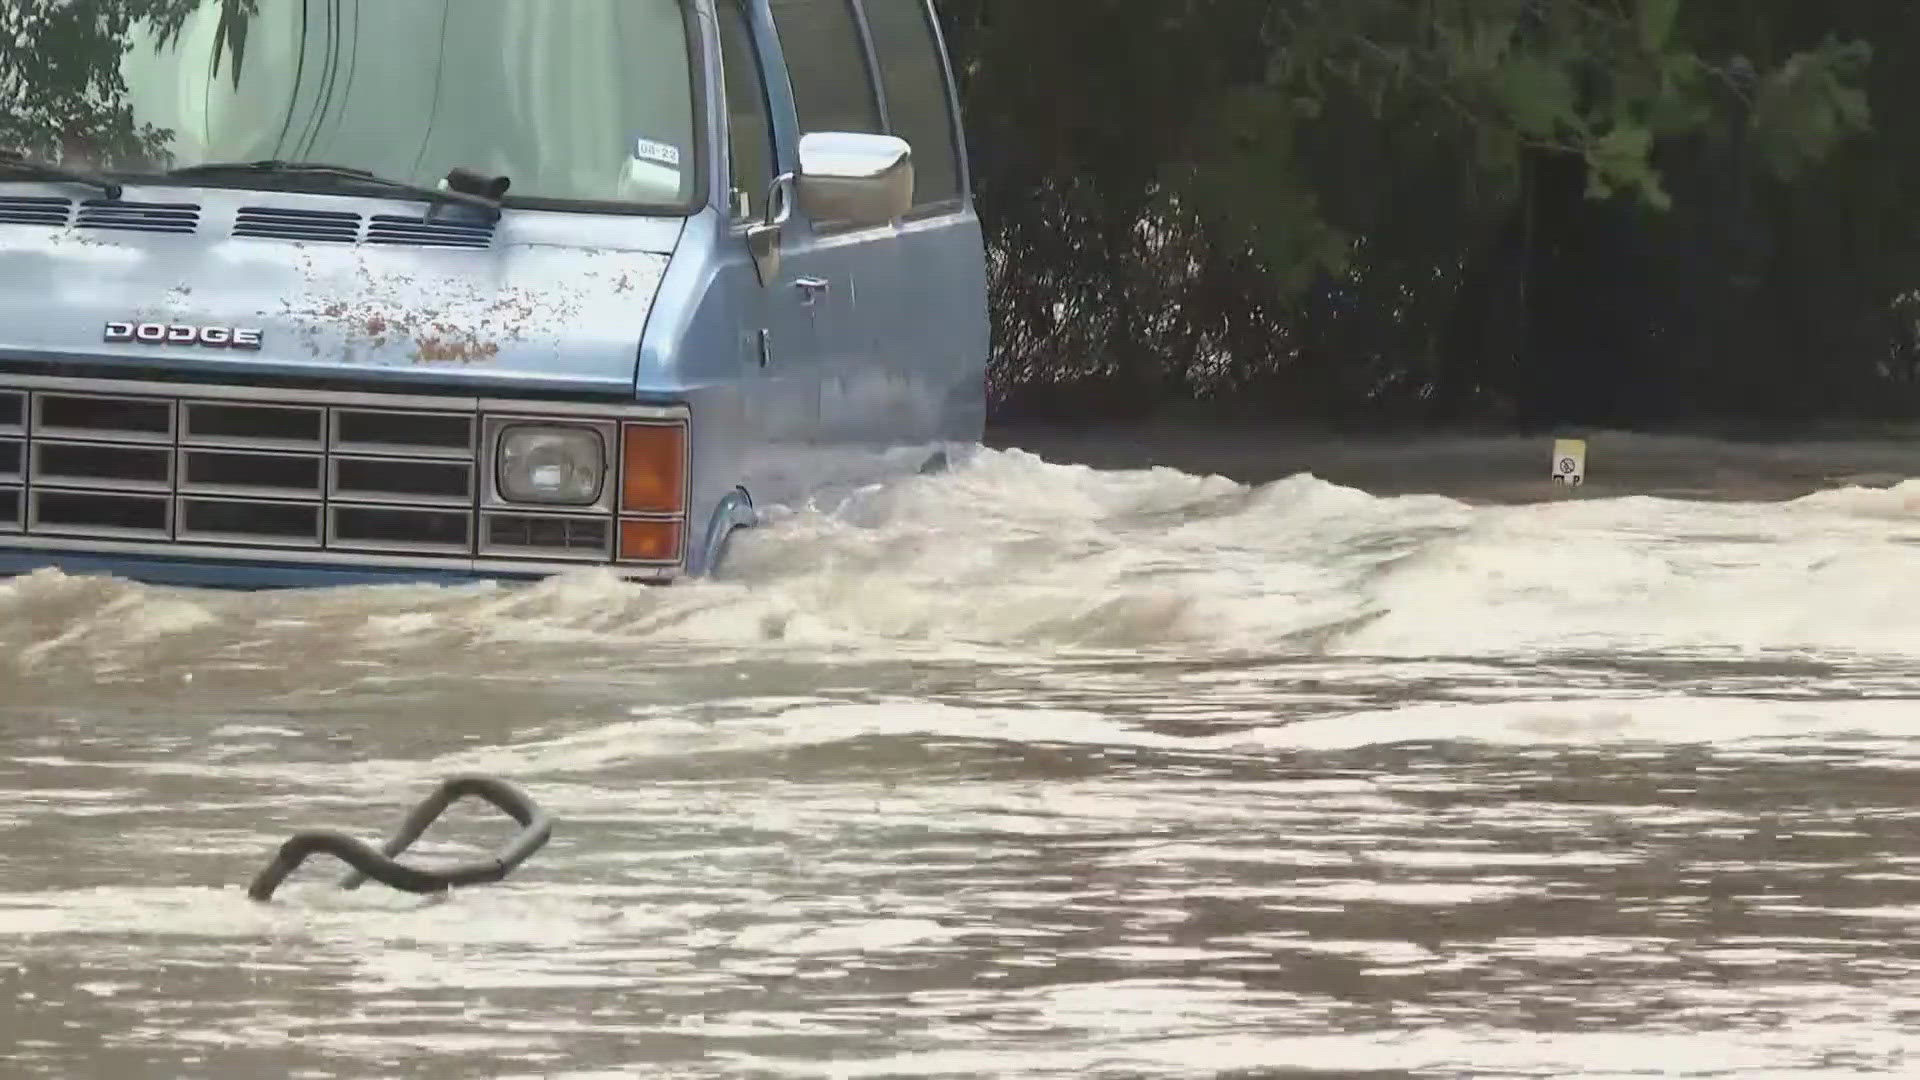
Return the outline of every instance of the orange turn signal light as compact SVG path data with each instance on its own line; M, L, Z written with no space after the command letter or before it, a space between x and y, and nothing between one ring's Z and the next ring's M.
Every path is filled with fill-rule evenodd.
M679 559L681 523L677 521L625 520L620 523L620 562L673 562Z
M683 511L685 487L685 427L680 425L628 424L622 430L622 513L678 514Z

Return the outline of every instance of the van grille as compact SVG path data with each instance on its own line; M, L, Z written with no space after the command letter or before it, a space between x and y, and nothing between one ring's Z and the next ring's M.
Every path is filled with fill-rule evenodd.
M369 226L366 242L370 244L485 249L491 246L493 238L493 226L487 223L444 219L431 220L389 215L374 215Z
M486 453L481 410L382 404L363 394L345 402L209 397L0 387L0 533L36 537L401 556L556 562L610 562L613 557L613 509L550 513L490 505L478 464Z
M358 242L361 219L359 214L350 212L301 210L264 207L243 207L237 212L233 236L295 241L351 243Z
M23 527L24 512L25 430L26 394L0 389L0 534L20 532Z
M42 391L28 397L25 483L27 531L50 534L258 544L378 552L471 553L473 528L476 417L469 413L159 398ZM402 508L441 503L454 509L430 513Z
M193 233L198 227L200 207L194 204L163 204L92 200L82 203L76 224L78 228L170 233Z
M0 197L0 224L38 225L59 228L67 225L73 204L69 199L44 197Z
M275 241L487 250L493 245L495 226L491 223L444 217L374 215L369 222L356 212L245 205L235 212L231 225L232 237ZM102 200L82 202L76 219L72 200L54 197L0 197L0 224L64 228L71 224L78 229L173 234L193 234L201 226L202 207L191 203L144 203Z

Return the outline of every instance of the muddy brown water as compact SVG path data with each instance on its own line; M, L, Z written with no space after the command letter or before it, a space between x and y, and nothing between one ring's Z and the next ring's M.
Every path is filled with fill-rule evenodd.
M1193 471L1092 469L997 449L957 470L782 518L742 545L735 579L659 590L584 574L531 587L396 588L257 594L174 591L48 573L0 584L0 1075L27 1077L783 1077L1920 1076L1920 823L1915 658L1920 655L1920 484L1809 482L1809 490L1676 498L1628 492L1538 502L1497 496L1524 478L1483 470L1481 489L1421 494L1288 474L1247 484ZM337 864L308 866L266 905L247 901L244 885L292 830L325 824L377 841L442 776L471 769L519 782L559 819L553 842L507 882L433 899L334 888ZM421 862L477 857L511 832L504 820L463 806L420 846Z

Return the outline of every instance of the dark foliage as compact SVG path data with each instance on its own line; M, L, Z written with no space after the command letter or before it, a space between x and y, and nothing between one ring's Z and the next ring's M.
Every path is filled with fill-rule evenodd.
M1208 412L1365 425L1683 425L1743 418L1760 424L1909 414L1919 405L1920 229L1906 166L1920 154L1920 124L1902 105L1920 85L1920 7L1905 0L1449 0L939 0L962 80L980 207L994 248L995 393L1001 415L1129 417L1197 403Z

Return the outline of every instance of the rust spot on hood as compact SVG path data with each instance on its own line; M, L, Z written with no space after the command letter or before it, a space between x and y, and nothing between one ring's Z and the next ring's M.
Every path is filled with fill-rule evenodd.
M462 336L455 328L440 323L426 333L415 335L416 347L411 357L417 361L432 363L440 362L471 363L490 359L500 352L499 343L491 341L482 342L470 334Z
M452 304L411 304L397 296L374 296L348 301L333 301L307 311L289 310L308 324L305 336L308 349L317 356L327 347L319 333L323 324L343 334L345 347L382 350L391 345L412 345L408 358L421 363L480 363L498 356L506 343L522 340L540 322L562 322L574 306L564 301L544 305L561 310L537 311L535 297L511 295L476 304L477 297Z
M645 288L643 273L591 271L566 284L533 288L495 285L466 280L422 280L409 273L370 273L364 258L351 278L342 267L319 268L304 254L296 262L306 284L320 294L305 302L283 302L284 313L301 325L296 329L305 349L317 358L339 353L386 353L390 359L432 364L478 364L497 358L514 344L558 335L614 296Z

